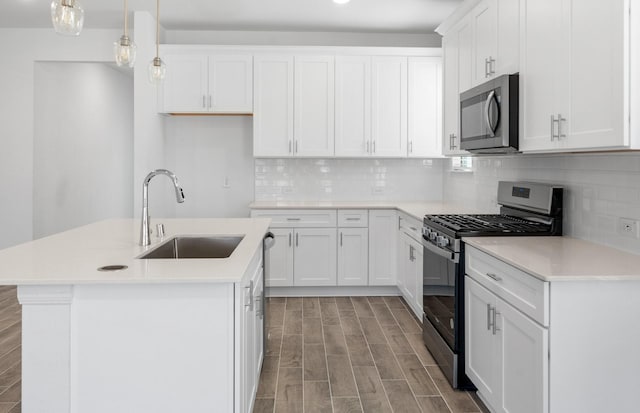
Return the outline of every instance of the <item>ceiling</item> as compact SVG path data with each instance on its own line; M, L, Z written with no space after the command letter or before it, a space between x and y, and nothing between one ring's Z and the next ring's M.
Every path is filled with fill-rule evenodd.
M345 5L337 5L331 0L160 0L160 19L162 26L169 30L247 30L270 31L386 32L391 33L431 33L463 0L353 0ZM2 11L0 15L0 27L11 28L23 27L32 28L50 27L49 0L2 0ZM122 26L123 0L81 0L85 13L85 28L117 28ZM155 0L129 0L129 10L147 10L155 16Z

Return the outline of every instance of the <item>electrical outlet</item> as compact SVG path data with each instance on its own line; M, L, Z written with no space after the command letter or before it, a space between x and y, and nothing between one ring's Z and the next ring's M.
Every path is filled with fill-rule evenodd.
M372 195L383 195L384 193L384 188L382 187L372 187Z
M620 218L618 225L618 231L621 235L632 238L639 238L638 227L638 222L632 219Z

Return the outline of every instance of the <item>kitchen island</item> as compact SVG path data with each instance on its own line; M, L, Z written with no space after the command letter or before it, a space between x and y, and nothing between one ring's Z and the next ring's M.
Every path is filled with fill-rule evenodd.
M269 227L269 219L164 219L166 234L163 240L154 237L149 247L138 246L140 220L107 220L0 251L0 285L18 285L18 298L22 306L23 353L22 408L24 412L211 412L250 412L257 384L262 355L262 257L263 238ZM238 236L243 238L228 258L203 259L138 259L175 235L188 236ZM105 266L125 266L120 271L98 271Z

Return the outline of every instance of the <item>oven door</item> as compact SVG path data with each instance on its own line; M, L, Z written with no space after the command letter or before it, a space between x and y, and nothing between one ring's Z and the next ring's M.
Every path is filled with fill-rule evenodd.
M427 240L423 240L424 251L423 264L423 308L425 317L454 352L456 349L455 331L456 323L455 317L456 309L456 288L459 254L440 248Z

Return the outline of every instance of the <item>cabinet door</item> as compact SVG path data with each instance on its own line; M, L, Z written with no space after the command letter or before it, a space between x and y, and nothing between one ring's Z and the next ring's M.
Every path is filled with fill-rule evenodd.
M548 379L549 372L548 345L548 330L540 326L499 298L497 304L497 351L501 358L496 363L500 367L501 385L502 389L495 405L499 412L538 413L545 413L549 412Z
M424 251L422 245L414 240L412 240L413 249L414 267L415 272L413 276L413 281L415 286L414 295L412 306L414 308L414 312L419 319L423 316L423 265Z
M443 137L443 155L466 155L469 153L460 149L459 124L460 101L459 94L472 86L472 25L470 19L464 19L448 32L443 41L445 68L444 99L445 109L445 133Z
M208 87L208 59L206 55L198 55L166 54L163 58L168 68L167 73L162 86L162 99L163 105L162 112L167 113L203 113L208 111L207 107L208 103L207 91Z
M493 77L496 71L498 39L498 19L497 0L484 0L472 10L471 15L474 37L472 81L473 85L478 85Z
M486 399L488 403L495 406L495 401L499 399L500 388L498 359L497 355L492 323L496 300L493 294L469 277L465 277L465 321L466 325L465 340L465 372L477 388L479 393Z
M336 232L336 228L314 228L312 229L296 229L294 232L295 241L294 272L294 286L337 286L337 253Z
M409 57L408 62L408 157L442 157L442 62L441 57Z
M253 113L253 57L250 55L214 55L209 57L209 89L208 87L209 100L208 104L210 112L225 113Z
M522 8L521 21L520 105L521 115L519 145L521 151L542 150L549 150L559 147L559 139L552 139L552 135L557 133L557 124L553 120L560 111L562 104L559 100L565 86L559 82L559 67L565 65L566 57L559 53L561 45L565 40L562 36L562 4L567 0L522 0L520 4Z
M565 54L570 57L570 74L564 78L570 87L570 112L563 116L566 120L561 123L562 133L568 136L561 139L564 150L571 149L610 147L617 147L629 145L629 135L625 128L629 118L625 114L625 88L627 76L625 62L625 47L629 47L625 39L625 28L629 23L629 2L622 0L612 0L605 2L594 0L571 1L569 23L570 33L568 34L570 51ZM598 25L598 30L593 30L594 25Z
M369 285L373 285L396 286L397 276L396 278L397 271L396 256L398 224L397 215L394 210L369 210Z
M368 284L368 228L338 228L338 285L345 286L359 286Z
M407 155L407 57L386 57L373 57L372 78L372 136L373 156L386 157L403 157Z
M294 256L293 243L294 236L293 229L272 228L271 231L274 235L275 239L275 244L267 251L265 259L266 278L265 283L267 287L294 286L293 271Z
M279 55L256 55L254 59L254 120L253 124L254 146L254 157L293 156L293 142L294 90L293 56Z
M294 100L295 104L294 125L294 134L295 138L294 153L298 156L334 156L334 95L335 91L334 78L335 74L334 65L334 56L295 56L295 77Z
M371 149L371 58L367 56L337 56L335 70L336 74L335 111L335 156L340 157L360 157L369 156Z
M519 69L520 43L520 0L497 0L497 28L498 32L497 41L497 60L495 64L496 75L509 74L517 73Z

